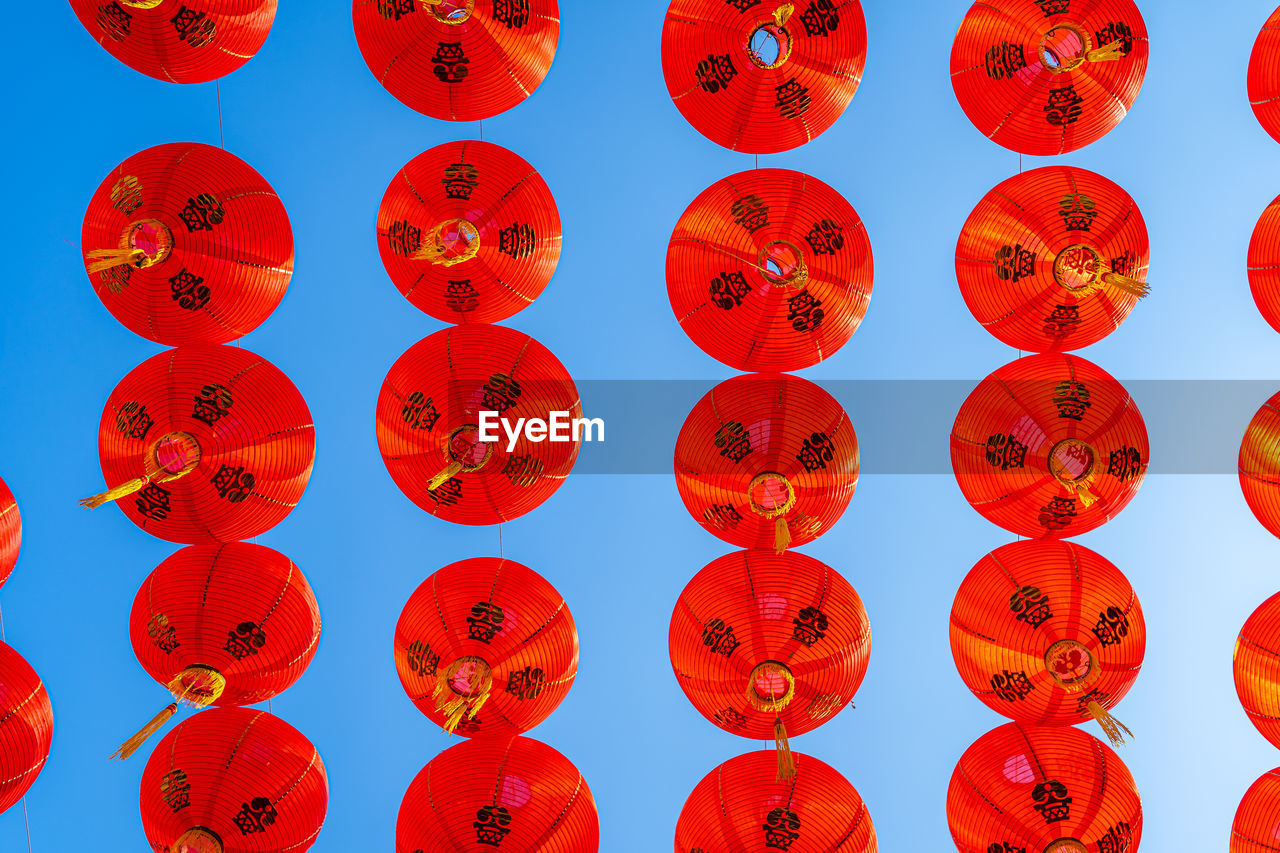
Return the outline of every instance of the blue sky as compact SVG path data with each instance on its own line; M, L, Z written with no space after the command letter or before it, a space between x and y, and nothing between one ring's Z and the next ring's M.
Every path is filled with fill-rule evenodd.
M369 74L354 43L348 2L284 3L262 54L220 84L225 145L271 181L290 211L297 247L296 276L278 312L242 343L282 368L305 395L315 418L319 454L308 494L287 521L257 540L294 558L312 581L326 622L314 666L272 709L316 743L328 766L332 801L316 852L392 849L396 810L409 781L448 741L403 696L390 655L395 621L406 598L429 572L464 557L499 553L498 529L454 527L425 516L396 490L377 455L373 407L385 371L413 343L442 326L403 300L382 271L373 234L377 205L394 171L422 150L481 130L425 118L396 102ZM138 666L128 645L127 612L141 579L177 546L147 536L110 508L87 514L75 500L100 488L95 427L111 387L158 348L115 323L91 291L76 248L85 206L102 177L127 155L165 141L219 142L215 85L172 87L131 72L95 45L64 2L26 9L6 51L5 230L10 240L0 323L0 472L20 500L26 535L19 567L0 595L7 637L47 681L57 724L51 761L28 797L33 850L60 851L87 829L102 853L143 849L136 790L144 762L107 763L112 748L164 703L164 693ZM562 0L560 50L546 83L525 104L483 124L484 139L509 147L541 171L559 202L565 245L557 275L542 297L508 324L538 338L580 379L721 379L732 374L685 339L668 308L663 271L667 238L682 209L707 185L754 162L706 141L681 119L664 88L658 49L665 3ZM1129 118L1096 145L1052 161L1098 170L1137 199L1151 232L1153 292L1115 335L1080 353L1122 379L1280 379L1280 340L1254 310L1243 267L1255 219L1280 189L1280 148L1255 124L1244 89L1249 48L1273 6L1262 0L1204 4L1168 0L1143 4L1153 50L1145 86ZM729 547L701 531L683 509L669 471L653 475L573 477L541 510L502 527L502 552L545 575L567 598L582 637L580 675L566 702L533 735L559 749L583 771L599 803L603 851L667 849L683 799L702 776L728 757L759 747L710 726L681 695L664 648L671 609L686 580ZM863 218L875 250L876 280L868 317L848 347L803 375L812 379L979 379L1016 356L971 320L953 278L954 241L970 209L987 189L1019 170L1019 157L978 135L957 106L947 76L950 44L966 2L868 2L869 54L865 81L844 117L816 142L759 163L809 172L843 193ZM1139 592L1150 630L1145 670L1116 713L1138 737L1121 751L1144 796L1146 850L1223 848L1238 799L1280 756L1249 726L1232 689L1231 649L1241 623L1277 587L1280 544L1252 519L1233 476L1162 475L1159 458L1137 498L1115 521L1077 540L1120 566ZM971 564L1010 537L968 508L950 474L865 476L841 524L804 551L838 568L864 597L874 633L871 667L854 709L792 744L841 770L865 797L885 850L950 850L943 805L953 763L975 738L1004 721L971 696L954 671L946 634L951 598ZM1212 440L1233 449L1266 394L1219 419ZM26 849L21 807L0 816L0 851ZM1201 416L1194 405L1147 423L1154 440ZM851 402L850 418L884 425L908 413ZM682 419L675 416L637 439L670 448ZM952 419L910 426L945 448Z

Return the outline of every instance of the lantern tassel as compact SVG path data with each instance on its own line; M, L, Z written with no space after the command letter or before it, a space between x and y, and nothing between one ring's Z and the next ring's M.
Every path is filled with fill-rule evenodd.
M783 721L780 717L775 719L774 726L774 733L778 761L777 780L790 780L795 778L797 774L793 753L790 748Z
M444 469L432 477L427 486L428 491L434 491L446 482L454 477L462 471L463 467L462 463L456 460L452 460Z
M146 255L141 249L123 248L121 249L98 249L90 250L86 255L86 259L89 263L87 269L90 274L97 273L123 265L137 266L145 259Z
M1085 58L1086 62L1101 62L1118 60L1122 58L1126 55L1123 40L1116 40L1086 53Z
M1073 484L1073 486L1076 495L1082 507L1087 508L1091 507L1099 500L1098 496L1091 491L1087 482L1079 481Z
M790 546L792 539L787 522L783 516L778 516L775 521L775 538L774 547L775 553L781 555Z
M775 12L773 17L777 26L783 27L794 12L794 5L791 3L786 3L779 7Z
M491 684L486 684L477 695L468 696L455 694L452 699L444 699L447 692L447 678L442 676L437 681L437 685L433 695L438 710L445 714L446 719L442 726L443 730L451 734L455 733L457 727L464 718L474 718L486 703L490 695Z
M195 708L203 708L214 704L222 695L226 686L226 678L216 671L206 667L187 667L168 683L167 688L177 702L187 704ZM203 692L196 694L198 688L203 688Z
M1103 275L1102 279L1103 283L1139 298L1144 298L1150 294L1150 288L1147 283L1112 272Z
M122 744L109 760L127 760L154 734L166 724L176 713L179 705L175 702L169 704L136 733Z
M1096 701L1090 701L1087 706L1089 712L1103 730L1112 746L1119 746L1125 743L1125 739L1121 732L1122 731L1130 738L1134 737L1132 732L1122 723L1114 717Z
M142 490L149 483L149 478L144 477L128 481L104 492L80 500L80 505L89 509L95 509L106 503L121 499Z

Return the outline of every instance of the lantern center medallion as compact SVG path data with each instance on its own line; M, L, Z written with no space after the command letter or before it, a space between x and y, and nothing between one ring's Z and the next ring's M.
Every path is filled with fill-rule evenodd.
M1094 672L1094 660L1088 649L1079 641L1067 639L1059 641L1051 645L1045 656L1045 663L1052 677L1062 686L1071 687L1080 685L1087 681ZM1072 848L1063 848L1064 853Z

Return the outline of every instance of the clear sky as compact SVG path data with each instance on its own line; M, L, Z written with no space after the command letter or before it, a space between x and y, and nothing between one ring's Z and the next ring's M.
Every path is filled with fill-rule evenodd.
M258 540L294 558L315 586L325 633L310 671L272 707L318 746L328 767L332 802L316 853L393 849L395 816L408 782L450 740L415 710L400 688L391 656L394 623L407 597L429 572L461 558L499 553L498 529L454 527L424 515L394 487L377 453L373 407L385 371L405 349L442 325L408 305L385 276L375 245L375 210L389 179L407 160L437 143L479 135L480 127L430 120L401 105L378 85L358 54L346 0L284 1L263 52L220 84L225 145L271 181L289 210L297 244L296 276L278 312L242 343L283 369L305 395L315 419L319 455L308 492L293 515ZM51 760L28 797L33 850L53 853L89 835L100 853L145 849L136 803L143 757L120 766L106 756L166 701L135 661L126 635L130 603L145 574L178 547L143 534L115 510L80 511L76 499L101 488L95 433L106 395L131 368L161 349L116 324L91 291L77 247L84 207L103 176L131 153L167 141L220 141L215 84L177 88L133 73L97 46L62 1L15 6L4 56L6 271L0 317L0 472L21 503L26 541L16 573L0 593L7 638L46 680L57 722ZM523 105L483 124L484 138L512 149L540 170L558 199L565 245L557 276L537 303L508 322L549 346L579 379L722 379L732 373L693 347L670 314L663 273L666 243L679 213L707 185L754 163L697 135L668 100L659 61L664 2L562 0L560 49L546 83ZM1208 414L1194 400L1147 418L1154 443L1213 413L1208 439L1232 458L1251 413L1280 385L1280 341L1253 308L1243 268L1251 228L1280 187L1280 148L1255 124L1244 89L1248 55L1271 1L1143 3L1152 49L1146 84L1129 118L1096 145L1052 161L1098 170L1137 199L1151 231L1153 293L1116 334L1081 353L1121 379L1264 379L1255 400ZM684 510L668 467L648 475L576 475L541 509L502 528L502 551L546 576L566 596L581 633L581 669L569 698L533 735L561 751L584 772L599 805L603 851L669 850L678 810L694 784L721 761L764 744L746 742L705 722L678 691L666 650L667 623L679 590L699 568L731 548L700 530ZM968 5L964 0L870 0L867 77L845 116L819 140L759 163L809 172L842 192L863 217L875 251L876 281L868 318L850 344L804 376L813 379L957 379L971 385L1016 356L973 322L957 292L952 261L958 230L982 193L1020 169L1019 157L980 136L958 108L948 78L949 44ZM1133 580L1149 623L1147 666L1116 713L1138 737L1121 751L1144 796L1144 850L1224 849L1238 799L1280 756L1248 724L1232 689L1231 646L1245 617L1280 586L1279 545L1249 514L1229 463L1216 475L1180 476L1160 457L1136 499L1115 521L1076 540L1108 557ZM949 850L943 799L955 760L977 736L1004 722L969 693L954 670L946 633L951 600L966 570L986 552L1013 538L970 510L945 467L933 474L865 476L842 523L804 551L837 567L865 598L875 636L869 673L852 709L792 744L841 770L865 797L885 851ZM929 384L902 384L900 405L846 405L863 436L912 429L945 454L952 414L910 423ZM668 454L683 416L672 415L627 439ZM21 806L0 816L0 852L26 850ZM863 440L866 467L893 472L882 443ZM683 412L699 394L679 391Z

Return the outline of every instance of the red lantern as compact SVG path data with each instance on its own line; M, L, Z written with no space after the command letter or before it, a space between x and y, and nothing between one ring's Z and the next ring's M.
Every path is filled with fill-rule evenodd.
M1271 137L1280 142L1280 60L1280 7L1267 20L1257 37L1250 56L1247 74L1248 96L1257 120Z
M1274 535L1280 537L1280 413L1280 393L1276 393L1260 408L1251 421L1243 437L1238 460L1239 478L1242 491L1248 505L1259 522Z
M229 346L191 346L159 353L135 368L116 386L105 407L99 430L99 453L109 491L81 502L92 508L114 499L132 522L160 539L189 544L237 541L264 533L285 518L300 499L310 475L315 451L311 414L298 391L281 371L251 351Z
M395 660L401 683L415 706L443 729L471 736L498 737L524 732L544 721L566 696L578 669L578 638L572 615L560 594L536 572L514 561L496 558L472 558L441 568L420 585L403 609L396 628Z
M1119 186L1095 173L1073 167L1053 166L1028 171L1006 180L985 195L968 218L956 248L956 269L962 295L976 320L1002 342L1022 350L1049 352L1077 349L1094 343L1117 329L1147 290L1149 247L1146 225L1133 199Z
M1242 629L1236 642L1233 659L1234 678L1238 697L1248 716L1260 733L1273 745L1280 749L1280 592L1262 604L1248 619Z
M71 4L85 29L114 57L139 72L161 80L185 84L208 82L235 71L259 51L267 38L276 14L276 0L71 0Z
M1280 838L1280 767L1263 775L1246 792L1235 814L1232 829L1229 853L1265 853L1276 850L1276 843Z
M456 121L482 120L505 112L525 100L544 81L556 53L560 22L557 0L493 0L492 4L466 0L353 0L354 29L359 48L371 72L392 95L409 107L434 118Z
M767 750L740 755L720 765L700 781L683 806L675 830L675 852L704 851L788 850L792 853L820 853L837 850L850 853L876 853L878 846L873 823L863 800L853 786L836 770L814 757L797 753L797 775L791 780L775 780L773 756Z
M1253 297L1259 311L1272 328L1280 333L1280 197L1276 197L1262 214L1253 232L1248 251L1248 276ZM1280 111L1276 120L1280 123Z
M1023 850L1050 853L1094 853L1098 851L1138 851L1142 825L1141 801L1131 773L1115 753L1101 741L1077 729L1031 727L1012 722L986 733L965 751L954 770L947 796L947 820L959 853L988 853L993 850Z
M201 853L298 853L310 849L321 829L327 809L328 785L324 764L314 746L291 725L265 712L243 708L217 708L198 713L177 726L159 742L143 770L139 803L145 835L155 850Z
M321 626L318 604L305 576L289 559L274 550L253 544L236 542L222 545L185 547L162 562L146 579L135 597L130 618L130 636L135 655L148 674L171 692L175 700L120 750L120 756L127 759L185 703L195 707L248 705L272 699L293 684L309 666L319 641Z
M545 853L595 853L599 848L599 825L596 807L588 785L574 765L560 753L535 739L517 737L497 740L466 740L444 751L427 764L410 785L400 807L396 831L396 853L480 853L496 849Z
M816 729L850 703L865 676L871 649L871 626L859 595L844 578L828 566L804 554L746 551L725 555L706 566L687 584L673 612L668 636L672 666L683 692L702 715L724 730L753 739L776 738L778 746L778 773L785 778L795 774L787 737Z
M835 524L847 507L857 484L859 465L857 437L841 405L823 389L811 382L784 374L756 374L732 378L715 386L693 409L681 429L675 448L675 474L680 495L691 515L711 534L742 548L772 548L777 552L814 540Z
M871 247L858 214L835 190L815 178L789 170L763 169L739 173L713 184L690 204L675 227L667 254L668 295L677 319L687 334L705 353L737 369L748 371L782 371L806 368L832 355L850 339L866 313L872 287L873 267Z
M379 447L393 480L407 496L428 513L451 522L476 525L500 523L520 516L539 506L556 491L571 471L579 450L574 435L573 422L582 419L581 404L572 378L551 352L529 336L504 327L470 324L441 330L414 345L392 366L379 395L376 420ZM545 440L536 440L518 426L520 419L546 421ZM519 435L512 444L507 431L519 429ZM494 416L503 422L490 422L487 434L484 419Z
M269 184L248 164L219 148L197 143L172 143L149 148L125 160L99 185L85 215L81 240L86 267L96 292L113 316L135 333L162 344L225 343L251 332L269 316L283 298L292 274L294 255L292 230L284 207Z
M384 266L398 289L418 308L442 321L452 323L489 323L505 319L528 306L543 291L555 271L561 248L561 226L554 200L544 180L527 162L504 148L484 142L464 141L437 146L411 160L393 179L383 198L378 217L379 248Z
M950 66L953 87L962 108L978 130L1002 146L1027 155L1055 155L1077 150L1099 139L1115 127L1131 109L1140 90L1148 63L1148 43L1145 23L1133 0L1106 0L1073 6L1070 0L980 0L967 12L953 43Z
M846 110L861 81L868 47L865 21L859 0L801 4L779 3L765 5L749 0L672 0L666 15L662 39L662 63L668 90L678 109L695 129L717 144L748 153L774 153L800 146L827 130Z
M22 530L20 512L14 496L2 479L0 482L0 587L6 582L15 567L18 559L21 543L21 534Z
M959 487L972 506L990 521L1014 533L1031 538L1062 538L1090 531L1114 517L1134 497L1145 475L1149 454L1145 425L1134 401L1116 380L1092 363L1073 355L1048 354L1023 357L995 371L978 385L959 411L951 436L951 460Z
M1125 696L1137 678L1145 652L1146 632L1141 607L1128 579L1113 565L1094 551L1066 541L1019 541L998 548L977 563L960 586L952 608L950 630L952 654L963 681L985 705L1005 716L1028 725L1070 725L1092 718L1097 720L1114 746L1124 741L1121 732L1132 733L1107 713Z
M53 715L49 697L41 680L34 670L12 647L0 642L0 814L19 801L33 785L44 766L50 752L53 730Z

